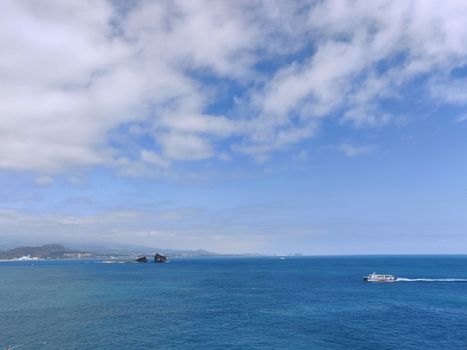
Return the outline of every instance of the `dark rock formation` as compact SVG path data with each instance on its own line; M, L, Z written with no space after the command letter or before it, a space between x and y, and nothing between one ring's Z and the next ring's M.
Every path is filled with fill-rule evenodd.
M136 262L141 263L146 263L148 262L148 258L147 260L146 256L142 256L144 257L141 257L137 259L136 258Z
M156 253L154 258L154 262L157 263L166 263L167 261L167 257L160 254Z

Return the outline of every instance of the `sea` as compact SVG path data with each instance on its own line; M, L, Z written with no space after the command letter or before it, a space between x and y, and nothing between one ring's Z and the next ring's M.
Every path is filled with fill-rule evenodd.
M467 256L343 256L339 257L300 257L188 258L173 259L167 264L106 263L101 261L37 261L0 263L0 350L9 344L22 350L39 349L260 349L467 349ZM395 283L364 283L361 277L372 272L394 274L401 278Z

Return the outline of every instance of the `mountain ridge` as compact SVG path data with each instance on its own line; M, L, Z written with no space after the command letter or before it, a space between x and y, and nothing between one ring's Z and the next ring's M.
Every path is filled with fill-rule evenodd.
M44 259L81 259L118 258L125 258L141 255L150 255L156 252L173 257L200 257L217 256L222 255L201 249L195 250L168 249L131 245L119 245L112 247L107 247L104 245L94 245L90 244L72 245L74 248L69 248L62 244L54 244L56 243L33 246L21 246L6 250L0 250L0 260L12 260L26 257Z

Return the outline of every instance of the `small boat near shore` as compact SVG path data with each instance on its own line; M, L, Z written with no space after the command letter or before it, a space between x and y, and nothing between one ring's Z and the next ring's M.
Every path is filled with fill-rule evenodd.
M394 282L397 280L396 276L392 275L387 275L373 273L363 277L363 280L366 282Z

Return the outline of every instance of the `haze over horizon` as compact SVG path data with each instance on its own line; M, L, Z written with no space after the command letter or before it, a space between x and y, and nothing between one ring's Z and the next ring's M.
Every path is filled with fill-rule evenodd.
M219 253L306 254L354 254L467 253L467 2L463 1L290 1L45 1L6 1L0 4L0 244L78 243L101 244L131 244L178 249L203 249Z

